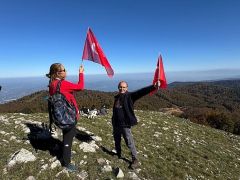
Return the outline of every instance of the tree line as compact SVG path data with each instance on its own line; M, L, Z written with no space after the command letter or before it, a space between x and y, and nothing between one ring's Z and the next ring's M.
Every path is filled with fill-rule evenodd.
M178 116L189 119L193 122L209 126L229 132L240 135L240 80L230 80L226 81L207 82L189 83L174 83L170 84L168 89L159 91L159 92L151 96L146 96L136 102L134 109L156 111L160 111L164 108L178 108L183 112L179 114L174 114ZM0 104L0 112L19 112L26 113L47 112L47 103L48 91L39 91L23 98L4 104ZM98 109L104 104L107 108L112 108L113 102L113 96L117 94L117 92L105 92L88 90L84 90L76 93L75 95L80 107L84 106L89 108L94 105Z

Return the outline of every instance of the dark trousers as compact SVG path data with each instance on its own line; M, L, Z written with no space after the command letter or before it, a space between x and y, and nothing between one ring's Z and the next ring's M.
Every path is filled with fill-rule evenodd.
M71 155L72 143L73 139L76 134L76 128L75 126L69 130L63 130L63 155L62 153L63 159L63 166L68 166L71 161Z
M131 131L131 129L130 128L120 127L114 127L113 129L113 133L115 144L115 148L117 152L117 155L120 156L121 156L121 137L122 135L124 139L127 146L130 150L131 154L133 160L137 158L137 153L135 145Z

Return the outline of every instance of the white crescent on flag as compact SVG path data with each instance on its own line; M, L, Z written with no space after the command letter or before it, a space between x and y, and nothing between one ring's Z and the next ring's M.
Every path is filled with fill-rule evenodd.
M94 41L91 45L92 52L98 55L98 53L97 53L95 44Z
M109 77L112 77L114 74L114 72L105 55L96 38L90 28L88 28L87 36L86 39L83 52L82 59L83 60L89 60L94 62L100 64L105 67L106 70Z

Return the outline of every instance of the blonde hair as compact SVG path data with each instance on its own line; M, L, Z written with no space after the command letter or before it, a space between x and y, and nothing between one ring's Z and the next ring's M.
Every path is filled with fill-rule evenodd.
M62 67L64 66L60 63L55 63L51 65L49 71L49 72L47 75L46 73L46 77L50 78L49 83L49 84L55 79L58 77L59 77L58 74L59 71L61 71L61 67Z

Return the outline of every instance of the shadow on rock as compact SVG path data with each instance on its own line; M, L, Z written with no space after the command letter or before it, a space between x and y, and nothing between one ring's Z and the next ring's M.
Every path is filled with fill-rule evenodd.
M26 126L30 129L30 133L27 136L27 138L30 142L32 146L35 150L37 152L38 150L49 151L50 155L55 156L56 156L59 161L61 162L62 148L62 142L59 140L52 137L49 129L47 125L45 124L41 124L43 125L36 124L26 123Z
M101 150L106 153L112 156L117 156L117 153L116 153L112 151L111 151L105 147L104 146L100 146ZM130 164L131 164L131 161L129 159L122 157L118 158L121 159L126 162Z
M90 135L83 131L81 131L77 129L76 128L76 133L75 138L79 140L80 141L85 142L89 142L93 140L92 136L94 135Z

